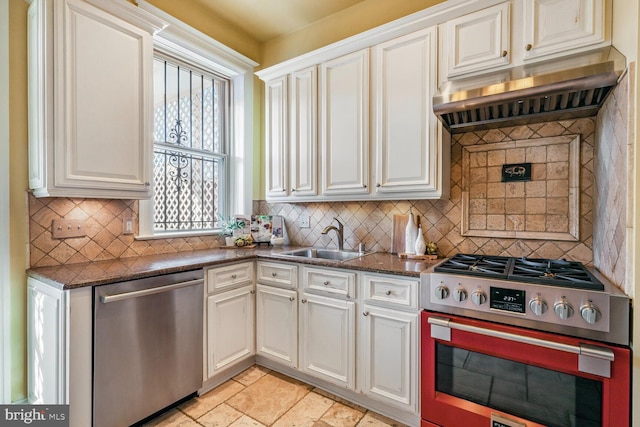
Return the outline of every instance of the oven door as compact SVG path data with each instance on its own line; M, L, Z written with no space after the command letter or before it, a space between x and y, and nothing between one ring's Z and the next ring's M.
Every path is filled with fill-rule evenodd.
M630 349L607 346L594 342L487 322L422 311L421 414L424 426L460 427L539 427L544 426L575 427L628 427L630 420Z

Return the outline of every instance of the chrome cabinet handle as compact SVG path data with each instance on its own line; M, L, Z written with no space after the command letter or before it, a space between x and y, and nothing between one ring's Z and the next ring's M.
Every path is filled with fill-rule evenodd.
M302 299L301 302L301 303L305 303L308 301L306 299Z
M506 57L508 53L508 52L507 50L503 50L502 53L502 57Z
M370 313L366 311L364 312L363 313L363 314L365 317L369 315Z
M295 299L294 297L289 297L289 299L292 303Z
M325 286L327 286L331 283L328 281L324 281L323 284Z
M232 279L236 279L237 277L237 275L236 274L232 274L231 277Z
M297 190L294 188L292 188L291 191L294 192Z
M381 187L381 185L382 184L378 183L376 185L377 188Z
M530 51L532 48L532 44L527 44L526 47L525 47L527 51Z
M277 275L276 271L275 273L274 271L272 274L272 277L276 277Z
M250 294L255 294L255 290L250 290Z
M392 292L391 290L387 290L385 293L385 295L389 296L390 294L391 296Z

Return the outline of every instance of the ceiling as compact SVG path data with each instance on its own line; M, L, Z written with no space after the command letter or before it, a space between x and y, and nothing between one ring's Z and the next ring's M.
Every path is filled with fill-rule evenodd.
M302 28L314 22L353 6L366 0L192 0L193 3L198 3L204 8L209 10L220 19L228 22L240 28L261 43L274 39Z

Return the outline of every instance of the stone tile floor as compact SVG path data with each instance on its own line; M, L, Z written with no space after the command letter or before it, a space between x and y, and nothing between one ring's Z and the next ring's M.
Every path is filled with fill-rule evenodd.
M232 379L203 395L190 400L148 422L145 426L162 427L190 427L207 426L226 427L255 426L294 427L306 426L315 427L376 427L393 426L404 427L404 425L307 384L255 364Z

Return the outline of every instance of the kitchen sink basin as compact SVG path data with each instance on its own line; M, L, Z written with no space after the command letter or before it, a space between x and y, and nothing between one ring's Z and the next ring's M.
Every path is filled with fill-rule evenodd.
M363 252L344 250L338 250L314 248L306 248L282 253L283 256L310 259L318 259L340 261L348 260L360 257L366 255L368 252Z

